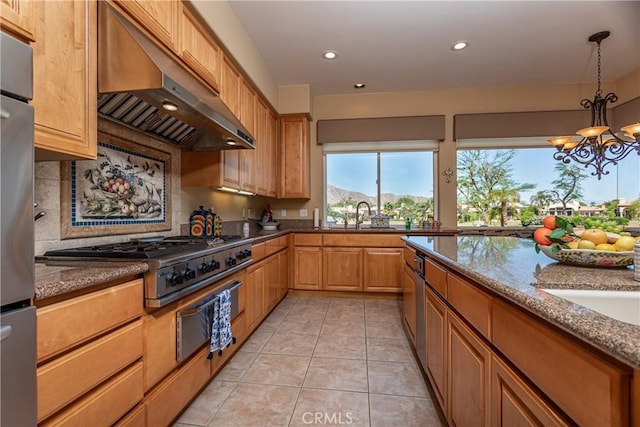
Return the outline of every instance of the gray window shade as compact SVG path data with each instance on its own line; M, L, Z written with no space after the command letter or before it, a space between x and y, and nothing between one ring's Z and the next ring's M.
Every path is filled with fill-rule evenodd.
M565 110L563 111L546 111L501 113L459 114L454 116L454 139L499 138L572 135L578 130L590 126L590 115L589 110Z
M445 116L440 114L435 116L423 116L353 119L319 120L317 124L317 144L326 143L396 141L441 140L445 139Z
M619 131L621 127L640 122L640 97L639 97L617 106L613 109L613 120L609 120L609 124L611 125L613 131L615 132Z

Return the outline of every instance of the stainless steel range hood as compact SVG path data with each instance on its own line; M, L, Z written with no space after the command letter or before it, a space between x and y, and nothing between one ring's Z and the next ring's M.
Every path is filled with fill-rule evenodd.
M242 148L255 149L255 141L219 97L215 91L192 75L179 63L105 2L100 2L98 44L98 115L175 144L185 149L197 151Z

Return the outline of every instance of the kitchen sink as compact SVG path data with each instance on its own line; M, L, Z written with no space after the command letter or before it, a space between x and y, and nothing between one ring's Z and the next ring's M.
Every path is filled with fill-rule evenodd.
M640 291L593 290L559 289L541 289L544 291L615 319L628 323L640 326Z

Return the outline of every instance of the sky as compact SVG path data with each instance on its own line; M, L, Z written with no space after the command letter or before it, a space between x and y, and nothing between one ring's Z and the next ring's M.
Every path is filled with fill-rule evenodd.
M397 153L382 153L381 167L382 193L407 194L429 197L433 197L433 155L429 152ZM584 170L589 176L583 183L584 202L598 204L618 198L624 198L627 202L640 198L640 156L632 152L616 166L609 166L610 174L605 176L600 180L590 175L593 168ZM332 155L331 160L327 162L327 183L341 188L358 191L370 196L376 196L376 153L359 153L355 154ZM520 149L512 161L513 169L513 179L519 183L531 183L536 185L535 189L521 193L522 203L528 203L532 195L539 191L553 189L552 181L559 178L554 168L558 162L552 156L557 149L551 147L539 149Z

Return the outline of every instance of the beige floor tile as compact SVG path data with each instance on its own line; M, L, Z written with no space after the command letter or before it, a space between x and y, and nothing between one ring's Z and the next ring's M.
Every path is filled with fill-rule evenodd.
M419 397L427 397L428 394L424 380L415 363L384 362L374 361L368 361L368 370L369 392L371 393Z
M267 329L276 330L282 322L286 316L283 312L282 314L278 313L272 313L261 323L260 328Z
M288 387L254 384L244 384L240 383L228 397L217 413L210 425L217 427L256 427L287 426L293 412L300 389L295 387Z
M366 309L373 308L393 308L398 309L401 305L401 300L397 299L375 298L366 298L364 301Z
M332 426L358 426L369 427L369 406L367 393L326 390L305 389L303 388L298 399L290 425L292 427L313 425Z
M259 353L255 353L240 351L239 350L216 376L216 379L238 382L246 372L257 357Z
M368 392L367 369L366 361L361 360L326 358L319 358L313 357L304 382L304 388L314 388L336 390Z
M326 314L326 319L330 319L335 320L335 319L346 320L364 320L365 317L363 308L337 307L330 306Z
M385 310L381 311L373 310L367 310L365 316L366 322L391 323L400 323L402 320L402 313L398 312Z
M366 322L366 334L367 338L381 338L398 339L398 337L404 337L404 330L399 322L387 322L383 323L373 322Z
M216 377L200 394L192 403L189 407L180 417L177 421L178 424L184 424L202 426L207 426L226 399L236 387L237 383L223 381Z
M360 308L364 308L364 299L360 298L332 298L329 305L330 308L334 307L339 308L339 307Z
M364 320L344 319L327 319L322 326L321 335L326 336L343 336L366 337L365 323Z
M242 378L240 382L247 383L254 383L300 387L303 383L310 361L309 357L269 354L260 354L253 363Z
M328 306L317 306L311 305L297 304L289 310L286 316L288 319L293 317L297 318L312 319L316 320L321 321L325 318L327 311Z
M379 395L371 393L369 396L370 403L371 427L388 427L392 426L415 427L438 427L448 425L441 420L435 407L436 403L427 398L422 398L399 396Z
M291 317L287 316L280 325L277 330L278 332L283 333L308 334L309 335L319 335L320 331L322 327L322 321L317 319L301 318Z
M276 332L263 348L262 353L304 356L312 356L318 340L318 335L310 335L286 333Z
M409 347L405 344L406 340L398 339L390 339L368 338L367 341L367 360L380 361L400 362L413 363L415 359L413 354Z
M364 337L357 337L334 335L321 335L314 350L313 355L315 357L342 358L347 359L358 359L362 360L366 359L366 343Z
M266 343L267 343L275 331L275 330L266 329L262 329L258 328L241 347L240 351L246 351L248 352L257 353L261 351Z
M307 296L309 297L301 296L297 301L297 305L309 305L324 306L328 306L333 298L325 297L317 297Z

